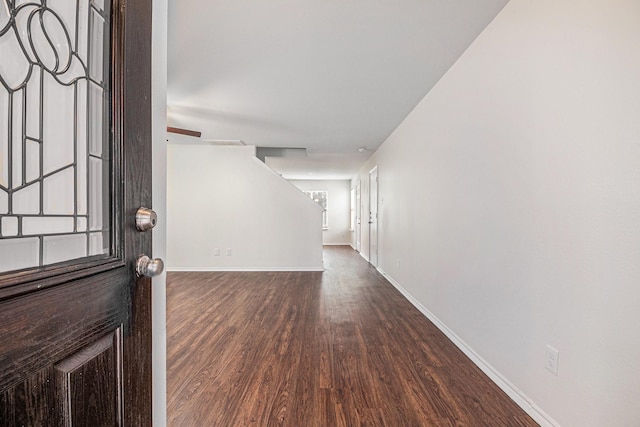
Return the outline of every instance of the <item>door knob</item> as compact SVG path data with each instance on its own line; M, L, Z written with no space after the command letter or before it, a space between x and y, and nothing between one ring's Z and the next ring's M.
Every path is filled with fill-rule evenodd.
M136 262L136 273L138 277L144 276L145 277L152 277L160 275L164 269L164 265L163 261L159 258L153 259L145 255L141 255Z
M150 230L156 226L157 220L157 214L152 210L148 208L144 207L140 207L136 213L136 227L138 231L145 232Z

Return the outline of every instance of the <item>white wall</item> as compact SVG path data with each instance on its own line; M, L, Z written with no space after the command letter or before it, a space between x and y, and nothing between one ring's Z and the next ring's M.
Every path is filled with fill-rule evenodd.
M153 256L166 260L166 111L167 107L166 96L167 72L167 0L154 0L153 4L152 65L152 95L153 123L152 136L153 140L152 179L152 190L153 208L158 215L159 221L153 232ZM162 427L166 425L167 414L166 409L166 274L153 278L152 287L152 350L153 426Z
M328 190L328 205L327 209L328 219L328 229L323 231L323 244L328 245L346 245L350 244L351 235L350 226L350 181L346 180L288 180L294 185L303 191L320 190Z
M169 144L168 149L168 235L167 264L171 270L322 270L322 231L321 224L322 208L256 158L255 147ZM215 248L219 249L221 255L215 256ZM227 256L227 248L231 248L231 255Z
M380 216L380 267L452 333L505 382L532 402L531 412L544 424L544 415L564 426L640 426L640 215L640 2L629 0L584 1L580 0L512 0L359 172L366 207L367 171L379 164ZM550 344L560 351L558 377L544 369L545 344Z

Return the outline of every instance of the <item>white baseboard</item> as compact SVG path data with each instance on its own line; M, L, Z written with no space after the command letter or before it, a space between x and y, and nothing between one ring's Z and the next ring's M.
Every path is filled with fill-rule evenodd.
M403 287L389 275L384 272L381 268L377 267L378 271L413 305L442 332L477 366L502 390L519 406L532 418L543 427L560 427L560 425L541 409L529 398L521 391L480 356L468 345L441 321L417 300Z
M285 267L168 267L167 272L294 272L317 271L324 271L324 267L293 267L289 268Z

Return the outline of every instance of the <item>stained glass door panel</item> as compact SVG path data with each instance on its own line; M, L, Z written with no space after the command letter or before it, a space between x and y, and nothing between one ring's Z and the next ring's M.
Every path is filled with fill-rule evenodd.
M84 0L35 1L15 0L0 0L0 272L36 267L93 256L110 255L111 243L110 159L112 150L109 118L110 104L109 38L110 18L109 2Z

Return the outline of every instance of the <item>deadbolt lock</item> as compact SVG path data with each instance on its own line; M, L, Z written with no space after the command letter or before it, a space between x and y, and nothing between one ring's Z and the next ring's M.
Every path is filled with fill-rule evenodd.
M157 214L152 210L148 208L144 207L140 207L136 213L136 227L138 231L145 232L150 230L156 226L157 220Z

